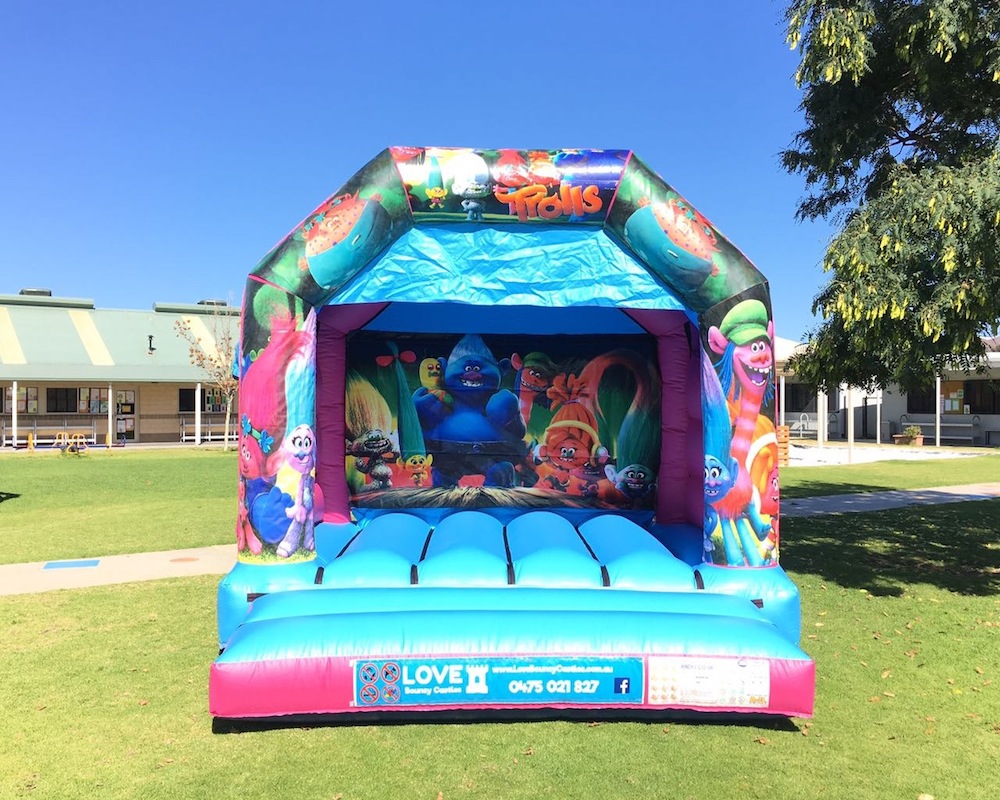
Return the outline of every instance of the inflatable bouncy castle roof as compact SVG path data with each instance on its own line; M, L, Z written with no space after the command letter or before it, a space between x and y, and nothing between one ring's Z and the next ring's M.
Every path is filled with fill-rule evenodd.
M250 280L267 281L316 308L331 303L449 301L473 304L572 306L587 305L645 308L684 308L700 316L719 304L748 291L765 300L768 292L763 276L712 224L631 152L619 150L485 150L395 147L383 151L293 230L254 270ZM546 286L560 288L551 296L537 282L541 275Z

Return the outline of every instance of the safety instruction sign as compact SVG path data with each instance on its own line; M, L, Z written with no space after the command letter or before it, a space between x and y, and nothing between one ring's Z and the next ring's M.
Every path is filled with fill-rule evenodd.
M354 667L354 705L363 707L382 706L516 704L562 704L637 705L643 703L644 671L642 658L538 657L497 657L383 659L356 661Z
M649 704L654 705L766 709L770 701L770 668L767 660L741 657L653 656L649 657Z

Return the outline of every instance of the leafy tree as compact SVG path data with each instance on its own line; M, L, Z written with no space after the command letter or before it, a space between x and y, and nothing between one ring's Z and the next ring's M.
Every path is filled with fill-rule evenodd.
M788 43L802 55L796 79L803 90L802 106L807 124L781 158L787 171L802 174L811 193L800 202L800 219L833 218L843 225L824 255L823 267L832 277L812 305L825 318L804 353L792 359L789 366L809 384L825 387L842 382L867 387L896 383L906 389L927 383L949 363L970 369L982 366L983 335L997 332L1000 306L1000 8L998 0L791 0L786 11Z
M238 380L234 373L234 367L237 345L231 317L232 311L230 306L220 304L213 307L208 326L212 341L206 341L195 334L189 321L183 318L176 320L174 324L176 333L189 344L189 362L204 371L207 384L220 390L225 401L225 415L223 449L228 451L232 409L238 387Z

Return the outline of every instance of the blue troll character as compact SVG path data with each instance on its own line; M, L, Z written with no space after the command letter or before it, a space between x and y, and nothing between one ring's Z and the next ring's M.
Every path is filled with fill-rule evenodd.
M424 435L426 451L434 455L435 486L454 487L463 475L481 474L485 475L485 485L509 488L515 485L514 463L523 458L525 427L520 415L517 395L500 387L501 379L512 367L509 359L496 360L479 335L466 334L456 345L447 359L440 359L444 394L422 386L414 392L413 399Z
M769 527L761 518L755 505L751 503L741 506L738 514L729 513L727 504L737 492L741 471L739 460L732 450L732 429L724 391L707 352L702 351L703 429L705 452L704 496L705 502L704 525L705 561L714 563L720 556L725 564L732 566L761 566L764 562L759 543L769 534ZM717 552L713 539L717 529L723 552Z
M621 469L617 469L610 464L605 467L605 475L612 483L617 491L631 503L636 504L653 499L656 490L655 475L652 469L640 463L632 463Z
M705 453L704 490L705 503L704 510L704 560L709 563L713 562L714 545L712 537L720 522L720 515L713 505L724 497L735 484L738 473L738 464L735 458L729 457L728 465L721 459L710 453ZM733 550L734 544L729 538L724 540L728 560L739 557L739 549Z

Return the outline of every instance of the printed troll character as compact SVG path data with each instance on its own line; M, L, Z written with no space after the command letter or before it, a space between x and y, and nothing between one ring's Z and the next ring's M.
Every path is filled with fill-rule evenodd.
M519 189L532 183L533 181L529 173L529 166L519 151L510 149L499 150L497 160L491 169L491 174L496 184L499 189Z
M538 479L534 487L565 492L572 495L597 495L599 488L596 481L588 481L584 469L587 464L602 465L609 459L608 450L600 443L597 418L591 409L592 393L583 379L571 374L557 376L548 391L554 413L544 434L543 443L535 448Z
M465 334L455 345L447 358L441 360L444 395L423 385L416 389L412 397L423 432L427 450L434 455L434 485L452 489L464 477L483 474L485 486L511 488L515 483L515 463L524 456L524 426L519 413L517 396L500 386L502 379L512 366L508 358L497 360L478 334Z
M298 425L284 441L281 452L283 463L276 476L276 485L292 497L292 505L284 511L289 522L284 536L277 546L276 552L279 557L288 558L301 547L311 551L315 548L314 535L315 435L309 425Z
M431 210L444 208L445 202L448 192L444 187L439 164L436 156L432 155L428 158L429 166L429 173L427 179L425 190L425 194L429 202L429 207Z
M390 216L381 204L378 193L362 199L357 193L352 195L348 193L331 198L324 203L304 222L299 235L304 245L298 268L308 272L316 283L323 287L339 285L349 276L352 264L365 262L379 250L392 224Z
M450 407L452 403L452 397L444 388L444 378L443 373L446 359L429 357L421 361L419 367L419 379L421 387L425 389L445 406Z
M287 431L278 453L268 462L270 471L275 474L275 484L291 501L290 507L285 509L285 515L288 520L283 537L276 547L277 556L288 557L301 547L312 552L314 548L314 528L316 520L322 520L323 498L321 487L315 482L316 438L311 425L315 406L315 352L316 312L310 309L302 325L300 343L292 355L285 370L285 391L288 420Z
M731 424L724 393L715 370L707 353L702 351L701 357L703 438L704 446L704 521L703 528L704 560L709 563L745 564L738 526L747 524L742 518L736 521L728 519L722 526L720 516L715 507L733 487L739 474L739 464L730 454L731 440ZM716 553L716 530L723 549Z
M738 468L735 484L725 496L715 502L714 506L724 524L728 521L737 530L742 547L744 563L753 566L762 566L766 561L760 544L770 533L770 525L762 519L754 502L754 488L748 466L748 458L754 439L761 407L773 397L773 325L762 302L753 299L740 302L727 313L718 327L712 326L709 331L709 344L712 350L721 357L717 365L722 392L736 404L730 453ZM752 533L746 526L747 521L752 528Z
M580 376L594 389L595 408L604 429L609 432L603 438L613 443L612 460L603 469L614 490L614 503L634 508L652 508L655 498L657 468L660 460L661 431L660 426L660 378L649 361L630 350L619 349L597 357L587 364ZM623 414L613 412L610 403L599 401L601 384L606 384L609 400L616 399L620 408L631 391L631 399ZM635 389L626 379L630 374Z
M716 235L712 226L703 216L680 197L674 195L663 202L652 203L648 198L640 198L635 210L625 223L624 234L627 243L652 266L672 279L677 285L695 291L710 278L719 275L719 268L715 260L719 252Z
M771 527L765 539L760 543L760 550L766 564L777 563L779 552L779 531L780 487L778 463L777 440L772 419L760 414L755 431L755 437L750 447L746 461L746 465L751 477L754 492L753 503Z
M259 555L262 551L262 543L251 525L249 511L252 501L263 489L264 455L261 450L259 441L241 430L239 434L238 477L238 504L237 537L238 551L248 550L254 555Z
M766 560L778 562L780 537L779 530L780 496L779 469L776 463L770 471L766 488L761 494L760 508L761 512L770 516L770 525L771 529L766 539L762 542L761 547L765 554Z
M491 178L488 166L482 156L472 151L456 154L448 164L453 176L451 193L463 199L461 204L469 221L483 221L486 208L484 200L491 192Z
M287 313L272 316L270 324L271 337L254 359L244 359L239 392L240 425L239 432L239 502L237 530L237 541L240 551L246 549L256 556L261 552L261 540L273 544L282 539L287 523L284 510L292 503L290 497L274 489L274 473L269 463L280 447L287 421L287 399L285 389L285 369L309 332L296 331L294 319Z
M537 416L541 419L532 424L533 412L540 408L549 411L552 402L546 394L559 370L555 362L543 352L529 352L523 358L515 352L511 358L512 365L517 371L515 375L515 391L518 396L520 412L529 440L542 437L551 417L551 413L542 413Z
M384 398L370 382L354 370L350 370L346 380L345 397L346 466L348 483L353 494L369 489L380 489L391 488L391 471L388 464L394 461L398 453L390 410ZM366 476L372 481L371 486L366 486Z
M431 471L433 456L427 454L422 431L403 365L415 363L416 355L410 350L400 352L396 344L391 341L386 343L391 355L377 357L376 362L381 368L394 365L397 399L397 429L399 445L399 456L394 463L396 479L405 486L420 488L431 484ZM440 379L441 365L434 359L424 359L420 366L421 377L426 371L429 376L434 372L431 366L437 367L436 376ZM426 385L422 378L421 385Z

